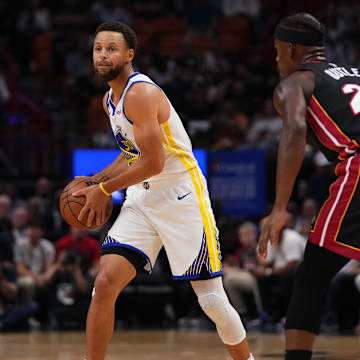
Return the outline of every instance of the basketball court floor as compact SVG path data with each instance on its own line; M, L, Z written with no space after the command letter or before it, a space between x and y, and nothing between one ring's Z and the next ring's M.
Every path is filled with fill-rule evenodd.
M130 331L116 330L112 339L106 360L231 360L219 339L215 331L186 331L164 330ZM0 360L84 360L84 346L85 338L83 332L30 332L28 333L16 333L0 334ZM323 335L318 338L313 359L326 360L360 360L360 338L355 336L327 336ZM256 360L276 360L283 359L284 338L283 334L249 333L249 340L250 346Z

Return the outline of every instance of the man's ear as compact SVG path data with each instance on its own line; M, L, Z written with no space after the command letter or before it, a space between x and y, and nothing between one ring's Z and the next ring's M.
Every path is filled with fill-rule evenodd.
M292 58L294 58L295 54L295 45L293 43L289 42L288 45L291 57Z
M134 59L134 55L135 55L134 49L129 49L128 52L128 60L131 61Z

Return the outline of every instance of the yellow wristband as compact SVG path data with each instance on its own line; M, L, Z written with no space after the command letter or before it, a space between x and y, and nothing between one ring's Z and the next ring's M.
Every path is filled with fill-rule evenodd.
M101 182L100 181L99 186L100 188L105 195L110 196L112 195L106 191L103 186L103 183Z

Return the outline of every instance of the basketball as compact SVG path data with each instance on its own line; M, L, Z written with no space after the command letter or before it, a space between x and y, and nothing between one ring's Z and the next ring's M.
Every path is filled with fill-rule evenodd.
M98 226L96 224L94 219L92 226L88 227L87 224L87 215L84 220L80 222L78 219L78 215L85 204L86 200L85 196L76 197L71 194L86 187L93 185L98 183L93 181L88 178L80 177L82 178L76 178L66 185L61 194L59 200L59 205L60 211L65 221L70 225L80 230L84 230L84 231L92 229L99 227L103 225L107 222L111 215L113 208L113 201L111 195L109 198L106 207L105 221Z

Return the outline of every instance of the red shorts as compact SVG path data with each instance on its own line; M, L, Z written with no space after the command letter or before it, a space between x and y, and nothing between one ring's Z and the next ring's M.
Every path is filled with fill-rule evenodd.
M310 231L309 241L314 244L324 247L336 253L349 258L360 260L360 190L359 186L360 164L360 154L356 154L339 162L335 170L338 179L330 186L329 193L329 198L324 202Z

